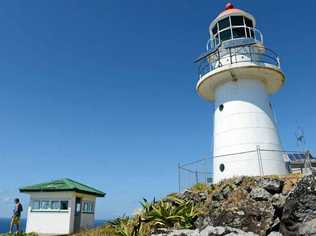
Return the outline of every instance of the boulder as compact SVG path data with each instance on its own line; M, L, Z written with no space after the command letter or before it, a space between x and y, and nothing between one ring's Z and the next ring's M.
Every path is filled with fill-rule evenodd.
M256 233L260 235L265 235L274 221L274 216L275 210L270 201L257 201L251 198L247 197L247 192L243 191L238 192L234 191L228 199L226 203L223 203L220 207L214 208L211 204L209 207L209 217L207 220L208 224L214 226L228 226L240 229L244 231L252 232Z
M226 185L228 186L224 187L222 191L221 191L224 198L227 198L232 191L233 191L233 187L229 186L231 185Z
M222 201L224 198L223 194L220 192L215 192L212 196L212 200L215 201Z
M183 199L187 201L191 201L191 202L196 204L197 203L203 202L207 200L208 194L207 192L194 192L187 190L182 193L178 193L176 196L181 199Z
M284 181L279 179L274 179L262 178L256 181L258 186L263 188L267 191L272 194L279 193L281 193L284 185Z
M250 197L258 201L266 201L271 199L272 195L267 191L264 188L256 187L252 189L250 193Z
M285 235L293 236L300 235L316 235L316 177L311 175L312 176L306 176L299 182L294 190L290 192L285 202L283 212L281 219L280 231Z

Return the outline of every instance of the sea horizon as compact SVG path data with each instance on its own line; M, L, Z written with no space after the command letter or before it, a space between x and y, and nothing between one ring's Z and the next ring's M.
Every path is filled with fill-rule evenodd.
M0 234L3 233L7 233L9 230L11 218L0 218ZM26 225L26 218L22 218L20 223L20 229L23 233L25 231ZM106 221L107 220L103 220L97 219L96 221L95 219L95 223L94 227L97 227L103 225Z

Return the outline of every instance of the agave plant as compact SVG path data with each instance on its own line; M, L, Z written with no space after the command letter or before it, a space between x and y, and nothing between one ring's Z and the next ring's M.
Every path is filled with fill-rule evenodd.
M114 229L115 233L119 235L120 236L139 236L142 228L142 222L137 218L131 218L126 216L122 216L124 217L113 219L115 220L108 221L108 224Z
M174 227L176 226L186 228L192 228L194 221L200 213L200 212L193 203L184 200L176 197L172 196L166 199L155 202L156 201L149 203L145 198L143 203L141 203L143 207L143 214L141 220L146 223L151 223L155 228L162 227Z

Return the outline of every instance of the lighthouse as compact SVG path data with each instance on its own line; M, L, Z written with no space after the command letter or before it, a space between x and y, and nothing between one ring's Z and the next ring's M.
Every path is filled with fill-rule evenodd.
M274 116L274 112L269 97L280 89L284 83L285 77L281 69L279 58L274 51L265 47L262 34L256 27L256 20L250 13L236 8L229 2L225 8L211 23L209 27L210 38L207 42L206 51L196 61L199 65L199 77L196 87L197 93L206 100L214 103L213 154L213 182L218 182L223 179L240 176L284 175L288 173L282 154L282 148Z

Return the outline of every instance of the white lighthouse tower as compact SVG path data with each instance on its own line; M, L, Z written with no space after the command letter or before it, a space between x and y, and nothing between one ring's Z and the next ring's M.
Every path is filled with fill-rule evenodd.
M200 65L199 70L199 78L196 88L199 95L209 101L214 101L215 105L214 113L213 174L214 182L235 176L284 175L288 173L281 151L282 149L269 97L281 88L285 79L284 75L280 68L279 58L274 52L264 47L262 34L256 27L256 19L250 14L235 7L231 3L227 3L224 10L211 23L209 28L210 34L210 39L207 44L207 52L197 59Z

